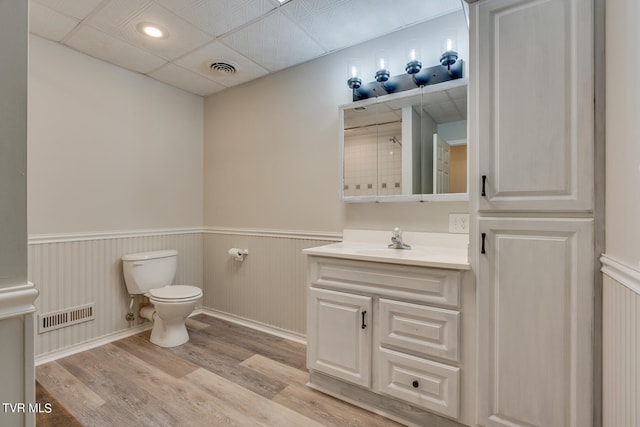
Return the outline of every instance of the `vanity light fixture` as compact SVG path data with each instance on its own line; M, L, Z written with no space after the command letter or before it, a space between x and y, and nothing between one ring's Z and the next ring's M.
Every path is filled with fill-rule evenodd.
M156 39L163 39L168 37L169 35L168 31L160 26L159 25L146 22L140 22L136 27L138 31L147 36Z
M463 74L463 61L458 59L458 54L455 50L455 38L447 38L443 46L445 50L440 59L440 65L423 68L419 52L414 45L407 50L407 63L405 68L406 74L390 75L387 57L381 53L376 54L376 65L375 80L368 83L362 83L362 68L354 65L354 62L350 62L347 84L352 91L353 101L357 101L391 93L399 92L425 86L462 78Z

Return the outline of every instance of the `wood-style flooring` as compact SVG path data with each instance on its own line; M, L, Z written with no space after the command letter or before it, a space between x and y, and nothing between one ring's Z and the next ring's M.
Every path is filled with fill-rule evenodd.
M328 426L395 426L399 424L306 387L308 373L305 367L306 346L205 315L200 314L187 321L191 341L181 346L167 349L150 344L148 331L36 367L38 403L52 403L52 412L37 414L37 426L214 426L294 426L299 427Z

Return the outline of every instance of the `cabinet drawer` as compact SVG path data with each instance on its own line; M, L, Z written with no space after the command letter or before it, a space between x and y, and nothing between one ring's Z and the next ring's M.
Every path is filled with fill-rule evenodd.
M457 308L459 304L460 271L401 265L383 265L375 263L314 257L310 257L310 280L313 285L358 293L383 296L389 298L414 301L427 304L433 304Z
M456 311L390 300L380 298L379 303L379 337L381 345L390 345L400 349L404 349L427 356L434 356L457 362L459 358L459 323L460 313Z
M451 366L382 348L380 348L378 361L379 373L379 392L400 399L417 406L455 418L459 417L459 381L460 369Z

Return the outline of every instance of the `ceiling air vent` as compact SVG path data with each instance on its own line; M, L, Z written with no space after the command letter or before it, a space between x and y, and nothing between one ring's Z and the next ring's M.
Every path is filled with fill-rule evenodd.
M237 73L237 67L232 64L228 62L220 61L216 61L210 64L210 69L216 74L222 76L226 76L233 75Z

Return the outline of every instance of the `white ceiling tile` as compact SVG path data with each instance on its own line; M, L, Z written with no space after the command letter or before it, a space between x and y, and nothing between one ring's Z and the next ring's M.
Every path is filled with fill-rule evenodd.
M90 25L95 27L106 33L120 38L133 45L146 50L169 60L173 60L213 40L213 38L157 4L146 0L113 0L86 21ZM154 39L140 33L136 26L142 22L153 23L165 28L169 33L169 37L162 39Z
M447 91L449 95L452 99L462 99L466 100L467 94L467 86L462 86L464 87L460 87L452 88L448 90Z
M436 1L414 0L402 0L402 8L397 8L396 13L402 18L404 26L415 24L429 19L433 19L440 16L460 10L462 5L460 0L440 0Z
M202 96L206 96L224 89L225 87L190 71L170 63L149 74L149 76L166 83L192 93Z
M465 118L467 115L467 102L466 98L464 99L456 99L453 101L457 108Z
M275 8L274 4L267 0L157 0L160 4L171 10L179 16L206 32L215 36L219 36L233 29L241 26L259 17Z
M179 65L190 70L198 73L207 78L215 81L227 87L243 83L268 74L268 71L241 55L235 51L219 42L213 42L174 62ZM211 71L210 66L213 61L227 62L233 65L238 69L237 73L228 75L221 75Z
M166 61L158 57L106 34L94 28L83 25L64 43L71 47L92 56L131 70L142 73L147 73L163 65Z
M239 30L223 38L223 42L247 57L251 58L257 63L270 71L276 71L318 57L326 52L304 32L280 12L276 11L262 19Z
M103 0L34 0L38 3L45 5L52 9L69 16L81 20L87 17ZM33 5L35 2L32 2L32 7Z
M74 28L78 25L79 21L51 9L38 3L32 3L30 7L30 31L35 34L48 39L56 41L60 41Z
M330 51L336 50L374 38L381 34L388 33L403 26L403 22L397 12L398 7L390 7L388 1L376 0L295 0L283 6L283 11L302 27L306 32L323 46ZM379 12L384 9L384 13Z
M295 0L282 6L282 10L303 28L306 32L323 46L330 51L336 50L375 38L381 35L387 34L410 25L452 12L461 8L460 0L440 0L436 1L414 0L403 0L400 7L391 7L389 0Z

